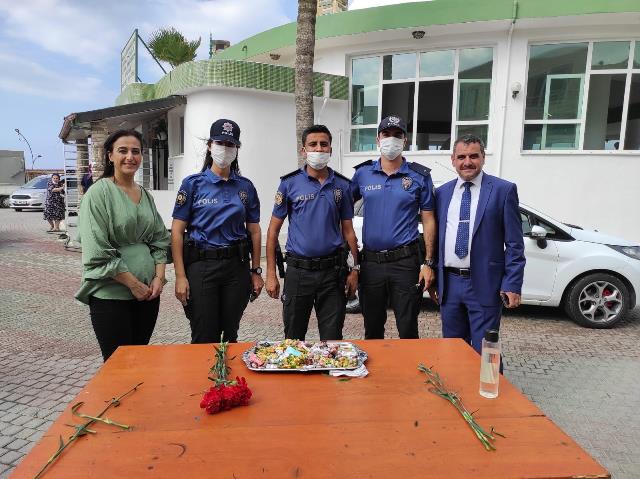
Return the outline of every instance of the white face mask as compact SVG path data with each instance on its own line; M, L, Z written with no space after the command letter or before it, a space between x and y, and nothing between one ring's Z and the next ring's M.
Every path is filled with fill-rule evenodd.
M390 160L393 160L399 156L402 152L404 148L404 139L393 137L388 137L380 139L380 151L381 155Z
M232 162L236 159L237 151L237 147L229 147L213 143L211 146L211 156L215 164L220 168L225 168L231 165Z
M316 170L321 170L326 167L330 160L330 153L324 152L306 152L306 161L308 165L312 168Z

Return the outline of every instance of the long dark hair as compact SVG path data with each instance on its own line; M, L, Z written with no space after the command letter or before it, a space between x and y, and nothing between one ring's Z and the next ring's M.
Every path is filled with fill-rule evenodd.
M207 148L203 165L201 171L202 173L208 169L212 167L213 161L210 150L211 145L213 141L211 139L207 141ZM239 167L238 157L238 153L236 149L236 156L235 160L231 163L230 167L231 171L235 171L237 175L241 175Z
M133 129L128 129L126 130L122 129L114 132L108 136L103 145L104 153L103 152L104 170L101 178L109 178L114 176L114 165L109 158L109 154L113 152L114 143L120 138L130 136L137 138L140 144L142 153L143 147L143 137L141 133Z

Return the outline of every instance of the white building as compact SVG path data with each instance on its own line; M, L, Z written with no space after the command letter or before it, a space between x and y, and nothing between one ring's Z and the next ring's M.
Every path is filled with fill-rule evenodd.
M518 183L520 200L558 219L640 241L640 188L637 177L640 170L640 0L564 0L553 2L534 0L438 0L357 10L318 17L315 60L316 116L334 132L332 167L351 177L354 165L375 156L375 129L381 118L394 112L408 119L411 148L406 157L430 167L435 181L454 178L450 162L451 139L467 131L477 134L487 142L486 171ZM241 172L255 182L262 202L262 226L266 229L279 176L296 168L293 81L296 25L292 23L255 35L216 55L214 60L182 64L154 85L130 83L115 102L120 106L68 116L60 136L66 141L88 141L98 148L106 132L125 126L140 127L153 146L141 174L141 182L152 189L167 224L181 178L201 169L210 123L221 116L236 120L242 129ZM322 99L324 81L331 81L328 98Z

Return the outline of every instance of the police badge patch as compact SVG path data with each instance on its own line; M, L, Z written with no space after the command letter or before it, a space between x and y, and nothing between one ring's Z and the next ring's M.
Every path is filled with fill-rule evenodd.
M275 203L278 207L279 206L283 203L284 199L284 196L282 192L278 191L275 196Z
M342 189L338 188L337 188L333 190L334 196L334 197L336 204L340 204L343 196L343 192Z
M231 123L227 122L226 122L222 125L223 131L222 133L228 135L232 135L233 131L233 126Z
M246 205L248 201L248 193L245 191L242 190L238 192L239 197L243 205Z
M177 195L176 200L176 204L179 206L183 206L186 202L187 198L187 194L184 190L180 190Z
M404 176L402 179L402 186L404 190L409 190L413 182L412 178L408 176Z

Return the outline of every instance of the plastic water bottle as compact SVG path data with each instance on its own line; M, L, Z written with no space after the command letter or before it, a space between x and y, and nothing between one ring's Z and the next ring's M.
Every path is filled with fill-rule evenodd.
M495 398L498 396L501 347L499 339L499 334L497 330L488 330L485 334L482 343L481 368L480 371L480 385L479 392L481 396L488 398Z

